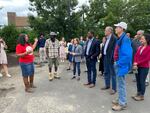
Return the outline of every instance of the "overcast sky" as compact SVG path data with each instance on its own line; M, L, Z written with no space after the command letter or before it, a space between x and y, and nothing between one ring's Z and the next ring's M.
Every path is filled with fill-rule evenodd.
M29 5L29 0L0 0L0 8L2 7L4 8L0 9L0 18L1 16L0 21L0 25L5 25L3 24L7 25L7 12L16 12L17 16L27 16L28 13L32 13L34 12L30 12L28 9ZM89 0L79 0L79 5L83 5L82 4L87 2Z

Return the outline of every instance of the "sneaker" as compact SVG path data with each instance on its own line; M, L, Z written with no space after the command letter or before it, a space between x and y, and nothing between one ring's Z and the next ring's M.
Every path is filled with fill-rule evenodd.
M60 75L59 77L58 75L55 71L54 76L55 79L60 79Z
M49 75L49 81L52 81L53 79L53 74L51 72Z
M10 78L11 78L11 75L9 74L5 75Z
M118 103L119 100L117 99L115 100L113 100L112 103L114 105L119 105L119 101ZM127 106L127 103L124 105Z
M112 110L117 111L121 111L126 109L127 108L126 104L125 106L121 105L117 104L119 105L114 105L112 108Z
M0 73L0 78L3 77L3 74Z
M76 76L74 76L71 78L72 80L76 78Z
M139 93L138 93L136 94L131 96L132 99L136 99L134 98L140 95Z
M137 96L133 98L135 99L133 100L138 101L143 101L144 100L144 96Z

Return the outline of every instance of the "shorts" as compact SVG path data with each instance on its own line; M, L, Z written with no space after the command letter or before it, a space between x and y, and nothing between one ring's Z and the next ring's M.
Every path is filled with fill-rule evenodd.
M49 65L48 63L49 68L52 68L53 64L56 68L57 67L59 66L59 59L57 58L49 58L48 61Z

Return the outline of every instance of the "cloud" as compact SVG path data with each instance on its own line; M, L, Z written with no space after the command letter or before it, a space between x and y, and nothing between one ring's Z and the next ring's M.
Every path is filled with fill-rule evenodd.
M29 11L29 9L28 9L30 5L29 2L29 0L0 0L0 7L4 7L1 9L0 10L0 17L1 17L0 21L0 25L7 25L7 12L16 12L16 15L19 16L27 16L28 14L28 13L36 15L36 13L34 12ZM80 5L87 2L89 0L79 0L79 5Z
M7 12L16 12L17 16L27 16L29 12L30 13L34 13L32 12L30 12L28 8L29 8L30 4L29 6L29 1L27 0L1 0L0 3L0 7L4 7L1 9L0 10L0 17L2 17L0 20L0 25L7 25Z

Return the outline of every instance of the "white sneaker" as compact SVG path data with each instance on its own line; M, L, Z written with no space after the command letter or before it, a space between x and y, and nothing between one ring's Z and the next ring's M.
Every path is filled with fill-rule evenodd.
M0 78L3 77L3 76L0 72Z
M9 74L5 75L10 78L11 78L11 75Z

